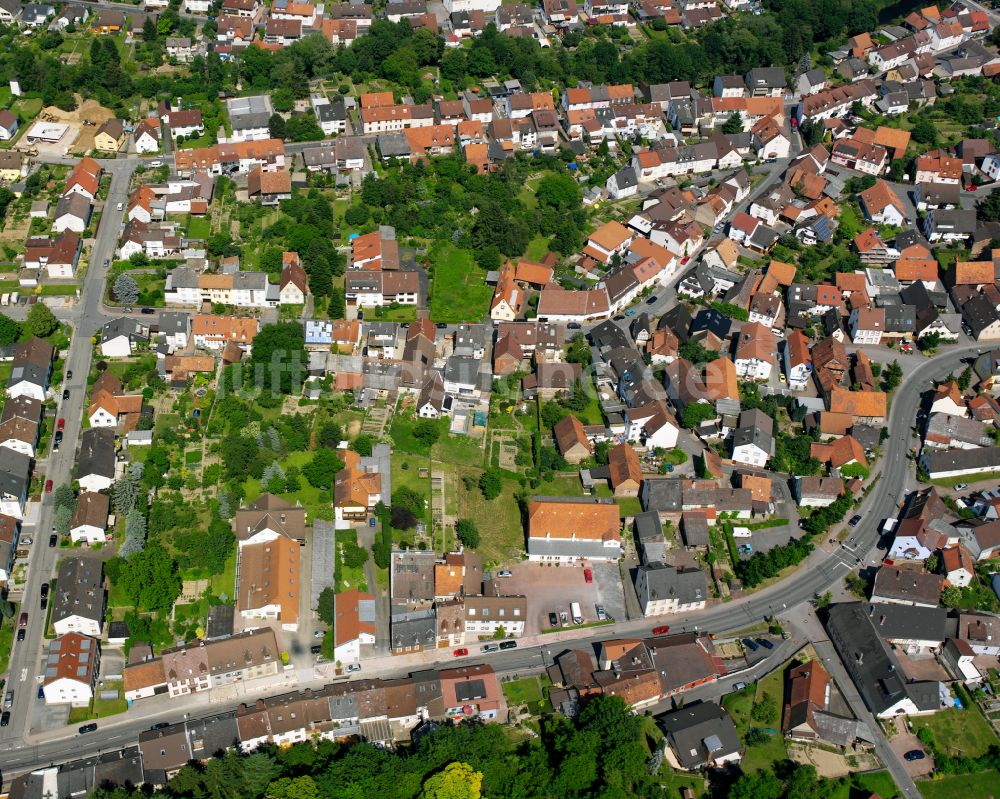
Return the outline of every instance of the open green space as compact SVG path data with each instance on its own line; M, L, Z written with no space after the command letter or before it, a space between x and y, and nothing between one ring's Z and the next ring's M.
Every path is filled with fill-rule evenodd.
M504 478L500 496L493 500L486 500L477 484L481 470L462 466L455 466L456 461L449 461L456 478L453 482L457 495L457 514L459 518L471 519L481 532L481 542L478 551L486 563L505 563L521 557L525 546L520 509L514 497L521 487L514 479ZM473 479L471 490L466 487L462 479L467 476Z
M549 251L549 237L539 234L530 240L525 251L524 256L526 259L534 261L541 261L545 258Z
M936 745L946 753L953 756L979 757L986 753L991 745L998 744L997 737L986 720L976 708L957 709L951 708L930 715L911 718L915 729L928 728L933 732Z
M186 234L189 238L206 240L211 234L211 222L208 217L190 216L187 223Z
M331 489L313 487L307 480L301 479L299 491L288 493L283 493L279 495L293 504L299 503L304 507L311 518L333 519L332 498L332 493ZM286 472L289 467L294 466L300 469L310 462L314 456L314 452L304 451L298 451L290 453L278 462ZM251 477L245 481L245 503L250 503L257 499L264 491L259 479ZM333 481L333 475L331 475L331 486Z
M1000 771L993 770L977 774L948 776L939 779L923 780L916 782L917 787L924 799L953 799L965 797L969 799L976 797L987 797L996 795L997 787L1000 783Z
M722 700L722 704L733 720L738 732L742 738L748 730L751 724L751 712L753 708L756 689L756 683L751 683L741 690L725 695Z
M128 706L124 696L124 690L121 686L118 691L118 699L106 701L99 698L101 687L97 689L98 693L87 707L72 708L69 713L68 724L76 724L91 720L104 718L126 712Z
M430 304L431 318L436 322L450 322L479 321L487 314L493 291L485 282L485 274L475 263L470 252L456 248L450 244L442 243L432 248L430 256L433 267Z
M529 677L502 683L502 689L509 705L526 704L532 714L538 715L550 711L551 706L544 692L544 688L548 685L548 680L543 673L542 677Z

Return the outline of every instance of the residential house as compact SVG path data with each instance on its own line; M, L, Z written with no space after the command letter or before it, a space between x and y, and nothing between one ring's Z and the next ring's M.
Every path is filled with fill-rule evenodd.
M668 760L684 771L693 771L707 767L722 768L739 764L743 754L743 747L734 723L728 713L716 703L702 701L687 705L659 717L658 722L665 733L668 746Z
M61 635L50 642L43 666L41 687L46 705L69 705L73 707L88 707L93 699L95 687L100 668L100 648L97 638L75 632L70 632Z
M50 618L53 629L58 636L76 633L100 639L105 617L105 583L103 573L103 563L100 558L75 556L65 559L59 565L55 587L52 593Z
M150 340L149 326L144 324L139 320L129 317L119 317L106 323L101 330L100 344L102 356L107 358L126 357L132 356L138 346L148 345Z
M581 560L617 560L621 554L622 543L617 506L607 501L585 499L537 498L529 502L527 547L529 560L547 562L575 563Z
M908 569L883 566L876 573L871 598L873 602L880 602L936 608L939 603L944 576Z
M635 588L644 617L675 613L693 612L705 608L708 596L708 585L705 571L698 569L679 569L661 562L638 566L635 578Z
M106 538L106 529L109 515L110 499L107 494L91 492L83 492L78 499L70 523L69 532L72 542L85 542L91 545L104 542Z
M298 627L299 598L301 569L300 547L298 541L279 535L259 543L241 542L238 552L236 598L237 610L245 624L257 619L279 621L283 630L295 631Z
M115 431L109 428L89 428L82 433L80 450L76 465L76 478L83 490L97 492L110 488L117 478L117 458L115 448Z

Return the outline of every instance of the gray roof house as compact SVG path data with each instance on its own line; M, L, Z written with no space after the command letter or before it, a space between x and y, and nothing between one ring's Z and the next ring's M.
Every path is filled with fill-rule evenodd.
M393 614L391 621L391 646L393 653L416 652L435 648L437 637L436 613L432 607L428 609L411 611L399 614Z
M104 623L105 607L105 592L102 560L94 557L75 557L64 560L59 568L52 603L51 621L57 635L63 635L74 631L84 635L99 636Z
M23 519L23 513L30 481L31 459L28 455L6 447L0 447L0 513L19 519Z
M918 715L937 711L940 706L938 681L908 682L895 654L873 625L864 602L838 603L830 608L827 627L830 638L865 704L877 718L890 718L899 714Z
M705 607L708 595L708 589L706 573L699 569L686 569L680 572L675 567L660 563L637 567L635 579L635 588L644 616L650 616L695 610Z
M119 317L108 322L103 326L101 336L101 354L105 357L126 357L132 354L135 345L149 342L149 327L132 318L126 317Z
M734 723L726 711L715 702L697 702L659 717L658 721L665 734L679 766L686 770L694 770L706 766L716 767L739 763L742 757L742 746Z
M643 563L647 564L664 562L666 557L666 545L663 527L658 514L654 511L645 511L634 516L635 532L639 543L641 559Z
M115 481L117 465L115 446L115 431L110 428L90 428L83 432L80 450L76 468L76 477L84 491L99 491L109 487Z

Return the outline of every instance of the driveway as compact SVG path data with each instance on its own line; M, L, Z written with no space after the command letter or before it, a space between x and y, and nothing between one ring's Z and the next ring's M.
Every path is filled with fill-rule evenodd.
M915 734L910 732L905 718L895 718L895 724L897 733L889 739L889 745L909 775L915 779L926 776L933 771L934 763L932 756L926 752L924 747ZM914 750L924 751L926 755L922 760L908 761L904 759L905 753Z

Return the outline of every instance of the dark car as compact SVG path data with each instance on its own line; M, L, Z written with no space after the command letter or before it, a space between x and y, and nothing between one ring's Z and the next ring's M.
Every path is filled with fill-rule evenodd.
M78 729L79 734L84 734L92 732L97 730L97 724L92 722L82 726Z
M19 643L20 642L24 641L26 636L26 629L18 629L16 639Z
M658 301L658 297L654 295L645 301L647 305L652 305L656 303Z
M60 446L64 436L63 430L57 430L54 436L53 443L53 448L56 449Z
M748 638L744 638L741 642L744 646L752 652L755 652L759 648L757 644L752 640Z
M11 715L9 711L4 711L0 717L0 727L5 727L9 725Z
M581 329L582 325L580 323L576 322L571 322L567 324L567 328L576 330Z
M45 610L47 609L48 599L47 597L43 596L40 600L40 609L44 611Z
M49 547L57 547L58 537L55 533L49 536Z
M849 526L853 527L857 525L862 520L862 516L860 514L856 514L851 518L849 522Z
M446 329L447 327L447 323L438 323L435 325L436 329Z
M322 645L312 645L310 648L310 653L314 655L320 654L322 650Z
M151 726L151 730L155 731L165 729L171 726L169 722L157 722Z
M37 691L37 695L36 695L38 700L43 700L44 698L44 690L42 686L39 686L38 690Z
M774 648L774 644L768 640L763 638L755 638L755 642L766 649L770 650Z
M40 595L43 597L47 597L49 593L50 589L50 584L48 582L41 584L40 591Z
M69 389L64 389L62 396L62 399L65 400L69 399L70 395L70 393Z
M155 313L155 309L149 307L145 307L141 308L141 314L151 315Z
M908 761L914 761L921 760L925 758L925 753L921 750L916 749L908 751L904 755L904 759Z
M559 622L558 615L554 612L549 612L548 617L549 623L551 627L555 627L559 626Z
M517 648L517 641L504 641L499 644L499 650L508 650L512 649Z

